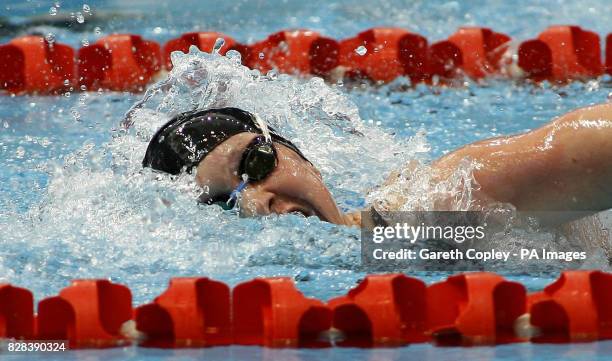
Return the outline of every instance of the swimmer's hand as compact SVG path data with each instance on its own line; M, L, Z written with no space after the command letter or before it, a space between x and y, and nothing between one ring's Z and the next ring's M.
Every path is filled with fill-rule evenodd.
M361 227L361 223L362 219L361 215L361 211L357 211L353 212L344 214L344 224L350 226L352 226Z
M386 221L373 207L369 207L360 211L352 212L344 215L345 225L354 226L360 227L368 229L373 229L375 226L386 225Z

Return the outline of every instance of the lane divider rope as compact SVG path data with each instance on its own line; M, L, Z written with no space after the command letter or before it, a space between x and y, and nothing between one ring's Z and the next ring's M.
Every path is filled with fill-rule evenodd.
M131 292L126 286L99 279L77 280L54 296L41 300L35 315L33 296L29 290L8 284L0 284L0 338L27 340L68 340L70 348L116 347L133 344L143 347L171 348L231 345L257 345L271 347L362 347L401 346L413 343L431 342L437 345L491 345L520 342L549 343L579 342L612 339L612 274L599 271L563 271L559 278L539 292L528 293L525 286L493 273L481 272L458 274L428 286L421 280L401 274L369 275L345 295L326 301L304 297L289 277L259 278L238 284L232 289L224 283L204 277L173 278L164 292L149 303L133 308Z
M356 79L379 83L389 82L401 76L409 78L412 84L451 85L464 77L479 80L489 77L524 79L536 82L546 80L556 83L566 83L573 80L585 80L612 73L612 33L607 35L605 61L601 56L600 35L577 26L550 26L536 38L517 43L508 36L483 27L462 27L445 40L431 44L421 35L399 28L371 28L353 37L337 41L310 30L290 30L277 32L260 41L250 45L241 44L228 35L215 32L187 33L162 45L133 34L115 34L104 37L92 44L75 50L58 42L51 43L41 36L22 36L0 46L0 89L9 94L55 94L67 91L94 90L143 91L161 70L171 70L170 53L174 51L187 52L192 45L210 53L218 37L224 39L225 44L220 51L222 55L231 49L240 52L244 65L265 73L272 69L288 74L320 76L332 82L344 79Z

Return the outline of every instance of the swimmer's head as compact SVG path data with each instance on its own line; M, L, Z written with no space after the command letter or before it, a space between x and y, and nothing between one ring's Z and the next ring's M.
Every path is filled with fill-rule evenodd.
M150 142L143 160L143 166L174 175L184 172L195 173L196 181L204 190L199 201L209 204L216 203L225 207L237 205L244 216L264 215L274 213L281 214L297 212L309 216L315 216L333 223L344 223L344 218L323 182L319 172L293 143L279 135L274 129L270 128L264 133L253 114L236 108L219 108L181 113L159 129Z

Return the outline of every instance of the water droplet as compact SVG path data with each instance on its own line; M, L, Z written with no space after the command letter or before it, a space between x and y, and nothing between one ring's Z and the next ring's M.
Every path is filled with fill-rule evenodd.
M600 86L600 84L598 80L592 80L587 82L586 86L587 91L591 92L594 91L598 90Z
M20 146L16 149L15 156L20 159L24 157L25 155L25 151L24 147Z
M199 48L195 45L191 45L189 48L189 54L199 54L200 52Z
M263 52L260 52L258 55L259 59L264 59L265 55Z
M9 126L8 122L4 121L3 123L3 127L5 128L9 128Z
M66 92L65 94L64 92L64 96L68 98L72 95L71 94L70 92Z
M156 34L161 34L163 30L161 27L156 27L153 29L153 33Z
M58 15L57 14L57 8L53 6L51 7L50 7L49 11L49 15L52 16Z
M58 8L62 5L61 4L60 1L55 1L54 4L55 7Z
M71 114L76 121L80 121L80 113L78 112L76 108L71 108Z
M217 38L214 44L212 51L212 53L217 54L218 54L221 49L225 44L225 40L222 38Z
M87 89L86 85L81 85L80 88L81 91L86 91Z
M232 60L237 64L240 64L241 62L241 56L240 52L237 51L232 49L233 50L230 50L226 53L226 57Z
M367 52L367 51L366 47L362 45L355 49L355 51L358 55L362 56L366 54Z
M89 5L84 3L82 8L84 13L85 13L89 14L91 11L91 9Z
M89 44L90 44L88 39L82 39L81 42L82 46L89 46Z
M63 83L65 85L63 86L68 86L70 85L70 81L69 79L65 79Z
M286 41L281 41L278 46L280 51L285 53L289 52L289 46Z
M80 24L84 23L85 21L84 16L81 12L77 12L76 15L76 21Z
M325 83L323 79L319 77L312 77L309 82L314 86L316 87L320 87L324 86Z
M100 35L101 33L101 29L100 27L96 27L94 28L94 32L96 35Z
M295 281L302 282L310 281L311 279L310 275L307 271L303 270L294 276Z
M45 40L50 44L53 44L55 42L56 38L55 39L55 34L51 33L49 33L45 36Z

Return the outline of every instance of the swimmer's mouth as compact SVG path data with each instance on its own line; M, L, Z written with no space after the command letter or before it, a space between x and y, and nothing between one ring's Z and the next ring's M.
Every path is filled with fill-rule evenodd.
M268 208L270 212L275 214L282 215L289 214L300 215L306 218L316 216L322 221L329 222L327 217L323 215L323 211L311 203L307 200L300 198L295 197L289 199L291 203L283 207L279 207L276 203L271 203Z
M285 213L290 214L297 214L301 215L305 217L311 217L315 216L324 221L327 221L325 217L319 212L317 210L313 210L303 207L294 207L292 208Z
M286 214L292 214L301 215L305 217L310 217L315 215L315 213L306 209L298 207L293 207L286 212Z

